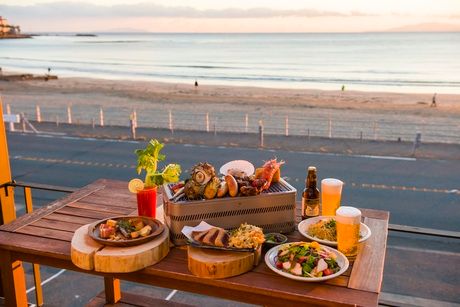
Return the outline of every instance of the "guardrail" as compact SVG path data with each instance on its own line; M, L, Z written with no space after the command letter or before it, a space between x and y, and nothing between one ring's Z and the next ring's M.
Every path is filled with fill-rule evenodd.
M422 142L433 142L460 143L460 123L454 119L445 118L442 122L434 121L430 118L416 119L409 121L398 121L370 115L366 118L348 118L309 116L304 116L289 114L281 114L265 111L258 112L228 111L203 112L172 109L148 109L136 110L125 107L109 107L103 108L95 105L75 106L68 106L64 108L48 107L44 109L37 105L24 107L16 112L24 112L26 118L34 119L38 122L48 122L74 124L91 124L95 127L111 125L168 129L172 132L177 129L184 130L197 130L217 133L222 132L259 133L259 121L263 123L265 133L279 135L297 135L309 137L346 138L370 140L414 141L415 136L420 133Z

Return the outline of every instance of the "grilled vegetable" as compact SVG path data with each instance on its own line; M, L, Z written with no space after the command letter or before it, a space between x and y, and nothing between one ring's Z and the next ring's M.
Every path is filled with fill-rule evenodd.
M139 235L143 237L147 236L148 235L149 235L152 229L150 225L148 225L144 226L139 232Z
M219 185L220 185L220 181L218 177L212 177L211 179L205 187L204 196L207 199L211 199L215 198L218 191Z
M228 192L228 185L226 181L224 180L225 181L221 181L217 192L217 197L220 198L224 197Z

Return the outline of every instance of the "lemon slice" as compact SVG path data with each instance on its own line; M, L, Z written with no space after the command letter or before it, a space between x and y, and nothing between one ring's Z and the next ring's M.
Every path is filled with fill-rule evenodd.
M136 178L129 181L128 188L131 193L137 193L142 190L144 189L144 182L140 179Z

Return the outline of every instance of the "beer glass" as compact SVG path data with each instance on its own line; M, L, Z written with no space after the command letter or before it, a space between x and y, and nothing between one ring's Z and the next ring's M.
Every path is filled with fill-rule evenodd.
M342 190L343 182L337 179L331 178L326 178L321 181L321 186L322 208L322 216L334 216L337 209L340 205L341 195Z
M336 212L337 241L338 246L337 247L339 251L343 253L347 257L352 259L356 257L358 249L358 245L360 229L361 217L361 211L355 207L341 206Z

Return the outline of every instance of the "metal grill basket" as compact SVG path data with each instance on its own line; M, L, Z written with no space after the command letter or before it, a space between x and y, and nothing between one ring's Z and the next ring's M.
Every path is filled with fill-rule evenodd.
M295 230L295 225L296 189L282 179L278 182L272 184L268 190L256 196L215 198L211 200L188 200L183 197L174 202L170 200L173 194L172 191L168 185L163 186L163 202L165 217L165 221L171 232L170 237L174 244L183 246L186 242L186 237L180 232L184 226L196 226L202 221L229 230L237 228L244 222L261 227L265 233L272 232L288 233Z

